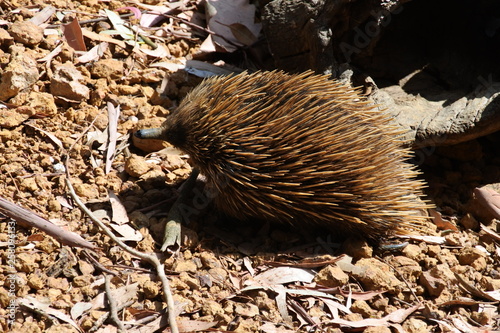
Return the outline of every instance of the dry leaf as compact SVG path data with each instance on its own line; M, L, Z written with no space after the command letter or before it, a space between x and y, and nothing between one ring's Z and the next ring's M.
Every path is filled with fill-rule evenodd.
M214 76L227 75L234 74L234 72L230 70L226 69L204 62L196 60L187 60L185 67L185 71L196 76L204 78Z
M295 282L303 282L310 283L313 279L315 275L313 271L306 269L290 267L280 267L276 268L273 268L259 274L254 277L253 282L262 286L269 286L285 284Z
M77 323L67 315L61 311L55 309L50 307L49 304L38 301L35 297L27 296L17 300L17 304L24 307L28 308L37 313L41 311L43 313L47 314L67 323L74 327L77 331L82 332L82 331Z
M480 225L481 229L482 230L491 237L498 241L500 241L500 235L489 228L483 225Z
M496 331L486 331L483 329L478 328L473 326L468 323L468 320L459 315L451 316L451 320L455 328L459 330L461 332L466 332L470 333L474 332L481 333L486 333L490 332L491 333Z
M255 16L256 9L254 5L250 4L248 0L208 0L206 3L206 10L208 26L211 31L215 32L215 35L210 36L213 44L223 48L224 51L231 52L237 50L237 46L246 46L253 38L257 39L261 30L261 23L256 23Z
M439 245L447 243L445 237L435 236L430 236L410 235L398 235L399 238L411 239L414 240L421 241L425 242L429 244L435 244Z
M485 304L485 302L483 301L477 301L471 298L459 297L459 298L444 302L439 304L440 307L447 306L455 306L459 305L472 306L476 305ZM490 303L486 303L489 304L496 304L496 302L492 302Z
M234 23L229 25L229 27L235 38L244 45L246 46L250 46L254 44L258 39L257 38L245 25L238 23Z
M474 194L477 199L481 205L488 209L488 210L496 219L500 219L500 194L494 190L486 187L481 187L483 188L478 188L474 189Z
M458 228L451 222L443 219L441 213L434 209L429 209L430 216L434 219L433 220L434 224L441 230L452 230L457 232Z
M59 44L56 48L47 55L44 57L37 60L37 62L49 62L62 51L63 45L64 44Z
M296 318L298 319L300 323L300 327L310 324L314 326L318 326L319 322L311 317L301 304L300 304L294 300L290 299L288 302L289 304L289 309L295 313L296 314Z
M370 318L357 321L350 321L342 319L334 319L327 322L333 324L338 324L342 327L361 328L382 326L389 327L394 324L398 324L402 322L411 314L421 306L418 304L407 309L400 309L393 312L382 318L378 319Z
M164 62L159 62L151 64L149 67L154 68L162 68L166 69L170 72L176 72L181 69L185 69L185 65L177 63L162 61Z
M76 59L77 63L86 63L99 60L103 55L104 53L108 48L109 43L105 42L101 42L90 50L77 58Z
M151 50L144 47L139 49L140 51L149 56L157 58L169 58L170 56L170 51L162 44L158 44L156 49Z
M135 1L135 5L142 8L147 9L147 13L145 13L141 16L140 25L143 27L149 27L153 26L157 24L161 21L165 20L165 18L162 14L173 14L178 11L184 6L183 1L169 2L164 2L164 5L150 5L142 3L138 1Z
M31 211L15 204L1 197L0 198L0 212L5 215L15 220L20 223L36 228L55 238L60 242L67 245L79 247L83 247L91 249L95 249L94 245L87 241L77 234L63 229L43 218Z
M123 241L135 241L137 242L142 240L143 238L142 234L140 232L133 228L129 225L123 224L125 225L118 225L110 222L109 226L118 233L121 237L118 238L122 240Z
M326 266L337 262L346 256L343 254L336 257L329 255L317 256L313 257L305 258L299 261L288 262L274 261L263 261L264 264L277 267L278 266L286 266L300 268L308 268L312 269Z
M56 8L50 5L43 8L43 9L30 19L31 22L38 26L45 22L56 12Z
M78 302L71 308L70 313L73 320L76 320L85 313L89 311L92 307L92 303L84 302Z
M229 272L229 279L233 285L237 290L240 290L242 287L242 283L240 278L235 276L233 273Z
M246 257L243 258L243 263L245 267L252 277L253 276L255 275L255 271L252 266L252 264L250 258L246 256Z
M141 10L135 7L128 6L124 7L121 7L115 10L118 11L129 10L134 14L134 18L136 19L140 19L142 15Z
M333 318L339 318L337 309L338 310L342 310L341 311L348 314L352 313L350 309L339 302L332 299L327 298L319 297L329 309L331 312L333 316Z
M275 298L276 303L281 316L286 323L291 324L293 320L291 316L289 315L286 300L287 295L286 292L282 286L277 286L273 289L277 294Z
M455 276L462 286L470 293L474 296L479 297L480 297L489 301L500 301L500 290L491 291L487 291L485 292L481 290L478 289L462 277L460 274L454 273Z
M134 32L129 28L126 26L126 22L116 13L113 11L106 9L104 9L105 12L115 31L112 31L118 33L126 42L129 41L135 41L136 36Z
M126 48L126 46L125 42L113 38L108 35L104 34L98 34L94 32L84 29L82 29L82 35L86 37L91 39L95 41L112 43L124 49Z
M112 210L112 221L120 225L127 223L129 223L129 220L128 215L125 208L122 204L120 200L112 190L108 189L108 194Z
M79 23L77 19L75 19L70 22L62 25L63 34L67 41L69 46L70 46L77 51L87 51L83 36L82 30Z

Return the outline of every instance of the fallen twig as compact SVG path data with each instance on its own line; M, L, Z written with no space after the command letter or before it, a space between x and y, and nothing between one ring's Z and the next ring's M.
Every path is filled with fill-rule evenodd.
M25 208L10 202L0 196L0 211L5 215L15 220L21 224L38 229L53 237L63 244L76 247L81 247L91 249L95 249L94 245L84 239L79 235L70 231L65 230Z
M95 322L93 327L89 330L89 333L91 333L97 331L109 317L109 312L103 315ZM131 306L135 301L133 300L131 300L117 307L117 311L120 311L127 307Z
M122 322L118 317L118 312L117 305L113 297L111 292L111 288L110 275L105 274L105 287L106 295L109 306L109 316L112 321L117 325L119 333L120 332L124 332L126 331L124 326Z

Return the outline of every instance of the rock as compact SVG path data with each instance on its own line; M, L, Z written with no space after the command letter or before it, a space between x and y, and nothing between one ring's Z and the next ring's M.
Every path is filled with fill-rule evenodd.
M114 59L103 59L96 62L93 66L91 70L92 77L99 78L105 78L109 80L117 80L121 79L124 75L124 62Z
M28 191L33 193L39 190L39 188L34 177L30 177L32 178L23 178L19 185L20 190L24 191Z
M198 268L196 264L192 261L180 260L178 261L176 261L173 267L173 270L176 272L188 272L193 273L197 272Z
M344 319L350 321L358 321L363 320L363 318L361 314L357 313L351 313L347 315L346 315Z
M356 267L360 268L360 271L356 270L352 273L355 278L360 281L366 290L384 290L393 293L397 293L405 287L405 284L397 279L391 268L386 264L381 262L374 258L363 258L356 263Z
M27 97L26 105L34 109L36 113L44 116L54 116L57 112L57 107L55 103L53 95L48 93L43 92L39 92L31 91ZM15 103L15 101L12 102Z
M69 100L78 101L89 99L90 95L90 91L88 87L81 82L85 81L83 76L72 63L68 62L64 64L57 66L51 79L50 86L51 93L56 96L62 97Z
M460 265L468 265L472 267L477 271L481 271L486 268L486 254L482 251L478 249L470 247L466 247L459 253L458 258Z
M405 256L411 259L413 259L415 260L422 255L422 249L417 245L413 244L409 244L402 251Z
M412 282L417 281L422 272L422 269L418 262L404 256L395 256L391 261L391 263L394 267L407 281Z
M161 81L165 75L164 71L160 70L156 68L148 68L143 70L140 74L141 74L141 81L147 83L157 83Z
M16 260L15 265L16 271L29 273L34 272L37 268L38 270L39 264L35 262L38 260L37 256L24 252L16 255Z
M14 39L9 33L7 30L0 28L0 46L1 48L5 48L13 44L14 43Z
M213 252L205 251L201 252L200 251L199 257L202 263L204 268L220 268L221 266L219 260Z
M95 198L99 197L99 193L96 187L90 184L86 184L79 183L75 184L72 185L74 185L75 193L79 196L88 199Z
M218 302L211 300L205 301L202 307L201 310L204 315L215 316L213 317L225 315L224 314L224 309L223 309L221 304Z
M9 30L11 35L14 39L17 42L27 46L33 46L39 44L43 39L43 29L36 25L30 21L19 21L15 22L11 25Z
M492 313L487 311L483 311L477 312L479 311L473 311L471 315L471 319L483 326L489 325L487 324L490 323L492 318Z
M142 227L143 226L149 227L150 223L149 221L149 217L143 213L139 211L134 211L127 215L129 216L130 221L134 223L134 225Z
M54 199L49 199L47 203L47 209L53 212L60 212L62 207L61 203L58 201Z
M389 304L389 300L386 298L382 297L376 299L371 302L372 307L377 310L382 311L386 309Z
M63 294L61 290L56 288L47 288L46 290L46 294L50 303L55 303L62 295Z
M238 326L231 332L238 333L252 333L260 331L259 328L259 323L253 318L246 318L248 319L243 319L238 321Z
M490 277L486 276L483 276L481 282L481 283L486 289L488 291L500 290L500 279L494 279Z
M427 248L427 255L430 255L431 257L435 257L441 253L441 246L437 245L428 245Z
M228 275L227 271L223 268L219 268L215 267L208 270L209 275L216 281L220 283L222 283L225 281L226 281Z
M39 290L43 289L46 285L46 281L45 281L47 277L43 273L43 278L41 273L35 274L33 273L28 275L27 280L27 285L31 288L36 289L34 290Z
M431 296L439 296L446 286L445 282L442 279L433 277L430 273L430 272L427 271L422 274L420 278L420 282Z
M136 155L132 155L126 160L125 165L125 170L130 176L135 177L140 177L151 169L152 165L146 162L144 158Z
M314 282L322 285L328 287L340 287L345 285L349 280L349 276L343 272L341 268L336 265L329 265L322 269L314 278Z
M456 279L455 275L447 264L439 264L434 267L430 270L430 274L434 277L442 279L446 281L448 285L452 285L457 283L458 282Z
M436 259L440 262L444 264L445 265L439 265L438 264L437 269L441 269L442 266L443 268L444 269L449 269L449 267L454 267L458 265L459 264L458 260L454 254L448 249L446 248L442 248L436 256L435 258L428 258L431 259ZM450 275L453 276L453 274Z
M31 111L35 111L33 109L25 107L21 107L14 110L6 109L0 109L0 127L12 128L18 126L30 117ZM26 112L19 112L21 111L28 111Z
M373 249L366 241L366 240L354 237L349 237L343 244L343 251L354 258L355 261L361 258L371 258L373 253Z
M200 282L199 280L195 278L190 276L187 272L181 272L179 275L179 280L183 282L188 286L189 290L199 290L200 288Z
M180 168L186 164L186 163L180 156L172 154L166 154L164 159L163 160L163 166L164 166L166 170L173 171Z
M27 54L23 53L24 48L13 46L9 49L12 55L9 63L1 75L0 90L0 100L5 101L16 95L21 91L30 87L38 80L39 75L36 61Z
M194 248L199 245L199 238L198 233L182 225L181 230L181 243L184 247L189 248Z
M422 333L429 332L429 328L425 322L423 320L415 318L408 318L403 324L403 326L404 332L413 333Z
M78 275L80 276L75 276L73 279L73 286L75 287L90 286L94 281L94 277L91 275Z
M259 315L259 309L255 304L249 303L241 304L243 303L236 303L234 310L235 314L245 317L253 317Z
M391 333L391 331L389 327L381 326L376 326L372 327L368 327L362 332L367 333Z
M152 281L146 281L143 286L144 294L145 292L145 297L151 299L159 295L161 289L158 284Z
M63 278L58 278L49 276L47 279L46 284L47 287L62 290L68 290L70 286L68 281L65 277ZM87 278L87 283L89 284L93 281L89 280L88 280L90 276L86 276ZM77 277L80 278L81 276Z
M435 267L433 267L430 271L426 271L422 273L419 280L421 285L423 285L427 292L432 296L438 297L449 285L452 285L457 283L454 273L450 269L446 264L442 264Z
M364 318L369 318L373 316L375 311L368 305L366 301L362 300L356 300L352 305L350 309L355 313L359 313L359 314L363 315Z
M477 220L474 217L474 216L469 213L466 214L466 215L462 217L459 221L459 224L463 226L464 228L472 230L476 230L479 228L479 224Z
M84 275L90 275L95 272L95 267L84 260L79 260L78 263L78 267L80 272Z

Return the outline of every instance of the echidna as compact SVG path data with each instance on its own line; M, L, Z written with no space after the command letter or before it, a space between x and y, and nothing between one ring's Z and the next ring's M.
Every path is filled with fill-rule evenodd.
M368 238L377 239L393 232L401 233L410 228L421 225L425 218L422 213L428 205L419 199L423 183L415 178L417 173L407 161L411 152L403 147L399 138L402 133L391 124L391 119L382 112L363 101L356 91L327 77L309 72L295 75L274 71L208 78L184 98L177 109L166 120L161 128L142 130L136 133L137 137L163 139L188 154L192 162L206 178L208 190L215 194L214 201L217 209L239 220L255 218L288 223L298 227L313 226L325 227L340 232L360 233Z

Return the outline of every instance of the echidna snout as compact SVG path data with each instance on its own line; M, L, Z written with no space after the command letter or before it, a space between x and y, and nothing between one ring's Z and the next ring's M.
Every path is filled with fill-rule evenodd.
M141 139L156 139L160 138L163 134L162 132L163 132L162 128L152 128L148 129L143 129L139 130L134 133L135 136Z
M300 227L314 225L341 232L360 233L374 240L394 232L401 233L420 226L427 218L421 213L429 206L421 200L423 182L416 179L417 173L407 161L411 151L402 147L400 140L401 131L393 126L389 117L363 100L354 90L338 82L310 72L294 75L273 71L206 79L184 98L177 109L166 120L161 129L141 130L140 137L163 139L189 154L192 162L207 179L207 188L215 194L214 203L219 210L241 220L256 218L287 223Z

